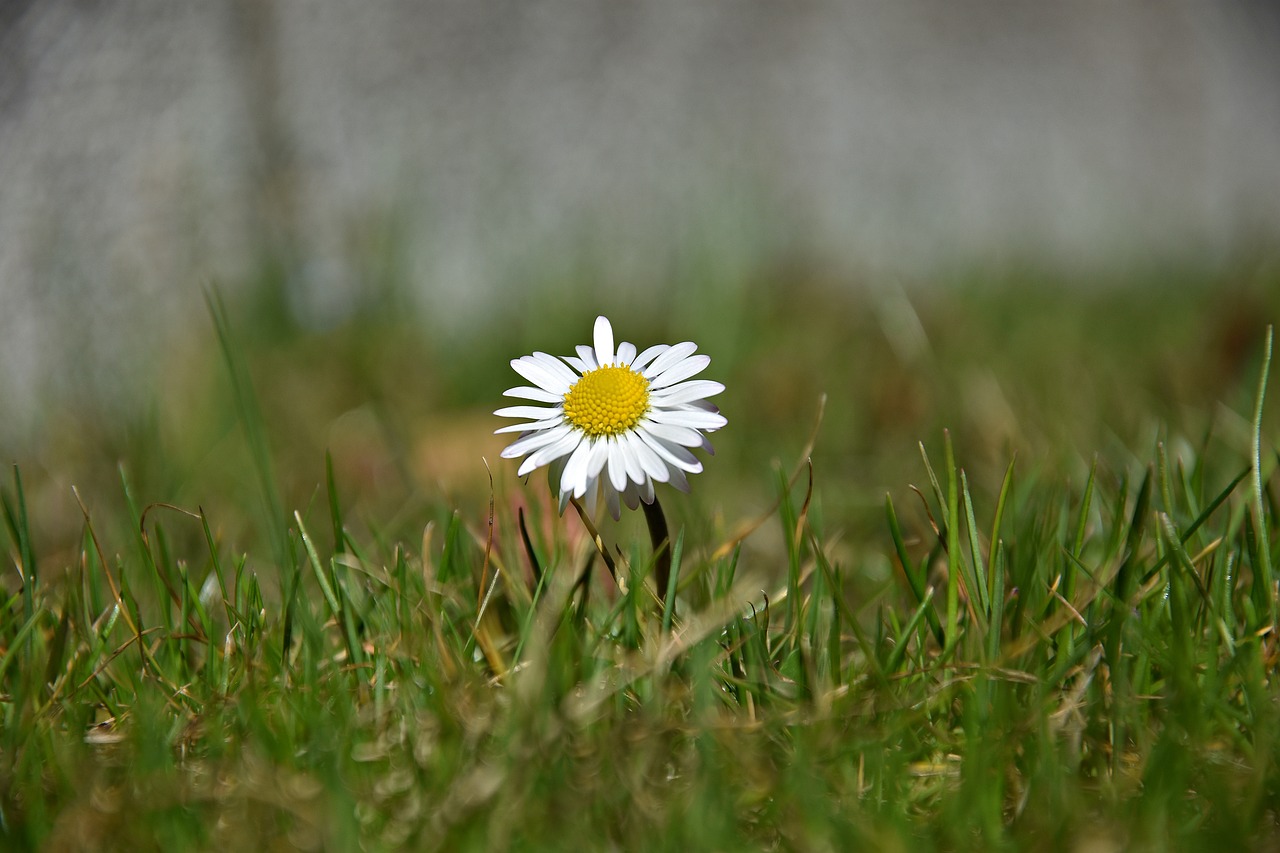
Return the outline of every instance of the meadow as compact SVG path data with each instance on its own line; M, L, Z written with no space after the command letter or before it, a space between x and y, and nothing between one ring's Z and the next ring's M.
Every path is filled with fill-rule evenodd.
M1103 283L1030 269L983 270L914 286L848 281L797 264L719 283L694 271L655 301L567 283L558 298L512 299L477 328L429 336L393 287L323 330L296 323L272 281L208 294L207 324L151 370L152 399L122 413L93 402L50 414L39 438L5 450L0 618L0 845L8 849L224 850L228 849L1047 850L1273 849L1280 845L1279 524L1280 391L1269 323L1280 316L1280 268L1256 261L1213 272L1131 271ZM716 399L728 420L689 495L658 489L671 537L656 550L639 512L594 518L595 536L572 509L561 517L540 471L520 482L492 412L517 379L507 362L536 349L559 354L587 341L597 312L636 343L696 341L727 391ZM672 566L667 590L652 583L661 561Z

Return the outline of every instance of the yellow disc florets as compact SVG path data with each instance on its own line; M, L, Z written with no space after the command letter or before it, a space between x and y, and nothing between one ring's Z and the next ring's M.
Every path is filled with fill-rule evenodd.
M592 437L619 435L633 428L649 409L648 381L639 373L624 366L604 366L587 372L572 386L564 398L563 405L565 416L571 425Z

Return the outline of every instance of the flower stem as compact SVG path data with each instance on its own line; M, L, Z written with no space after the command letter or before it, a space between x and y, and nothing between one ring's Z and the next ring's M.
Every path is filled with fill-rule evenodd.
M656 494L652 503L642 503L654 551L655 573L654 579L660 601L665 602L669 582L672 563L671 545L667 523Z

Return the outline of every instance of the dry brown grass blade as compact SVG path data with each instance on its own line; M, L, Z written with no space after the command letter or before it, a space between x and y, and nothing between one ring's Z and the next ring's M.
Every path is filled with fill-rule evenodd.
M616 583L618 579L616 565L595 525L586 511L577 498L571 498L570 501L588 532L597 550L603 558L610 573Z
M1075 601L1049 618L1040 623L1028 622L1038 636L1025 636L1004 651L1003 659L1007 662L1017 658L1034 648L1044 638L1050 638L1068 624L1079 619L1082 611L1086 609L1103 589L1113 581L1120 568L1119 561L1108 572L1105 578L1100 578L1098 582L1091 580L1078 594Z
M135 635L135 639L140 637L141 633L124 604L119 588L109 569L105 555L91 521L90 514L81 497L76 487L72 485L71 490L83 515L86 527L115 602L120 608L121 614L129 627Z
M483 616L484 608L492 588L486 593L488 574L493 547L494 531L495 503L494 486L492 472L486 459L482 456L482 461L486 469L489 486L489 498L487 522L487 532L484 549L484 556L477 593L479 597L477 601L479 616Z

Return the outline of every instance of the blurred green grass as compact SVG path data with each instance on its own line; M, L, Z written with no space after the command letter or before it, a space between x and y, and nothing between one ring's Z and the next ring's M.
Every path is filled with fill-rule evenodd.
M732 279L691 269L667 287L671 301L601 290L591 270L497 306L482 323L440 335L441 319L420 317L401 273L371 270L368 292L341 324L317 330L292 314L278 267L223 291L233 342L261 402L265 439L286 508L314 503L327 450L351 503L397 536L409 536L428 508L442 503L474 513L489 499L487 459L500 493L516 486L490 414L514 379L508 360L535 349L564 353L587 338L596 313L612 314L619 336L639 343L693 339L713 359L709 374L730 388L720 401L731 425L714 439L718 454L686 502L694 516L744 517L770 504L774 462L793 463L826 400L813 461L831 487L821 490L823 510L834 525L863 531L885 492L916 476L920 440L934 448L944 428L966 452L973 481L996 486L1011 455L1027 466L1082 479L1095 455L1121 469L1170 434L1198 444L1206 435L1239 447L1267 319L1280 316L1280 271L1262 263L1206 274L1149 270L1103 283L1035 269L966 272L913 286L841 277L814 265L795 263ZM249 548L256 544L254 471L210 318L137 377L150 403L121 414L92 400L46 411L38 435L25 446L2 448L3 458L22 465L31 490L36 534L55 549L75 548L80 520L68 486L111 505L119 494L120 466L145 499L224 509L223 524Z

